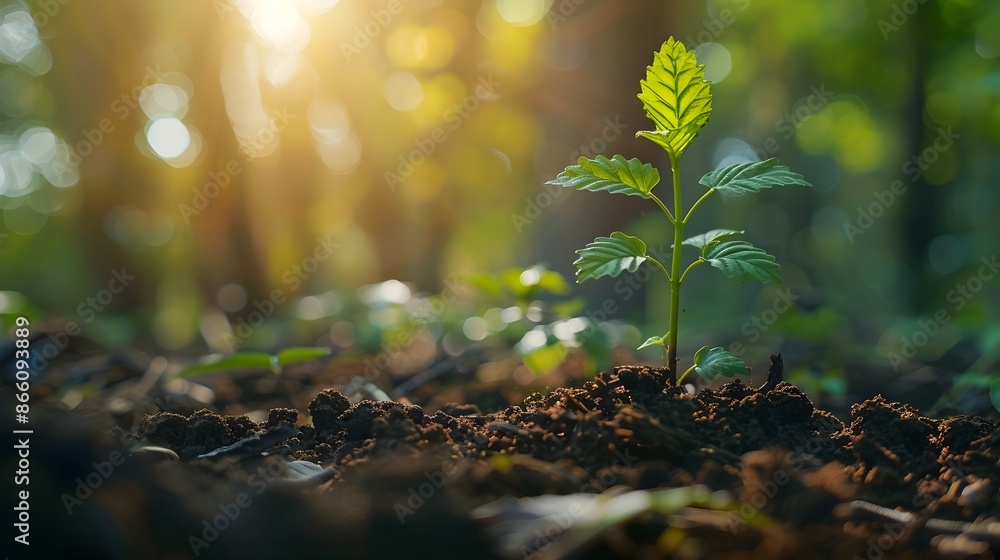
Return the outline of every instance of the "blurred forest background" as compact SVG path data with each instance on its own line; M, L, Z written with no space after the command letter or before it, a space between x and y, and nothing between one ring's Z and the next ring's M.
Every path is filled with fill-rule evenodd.
M84 336L106 347L132 346L184 357L239 348L270 350L297 343L378 349L401 321L413 328L435 320L434 341L464 347L527 321L509 340L524 350L558 347L549 358L561 361L574 336L604 318L614 327L600 343L623 350L596 359L595 365L662 358L629 350L667 325L668 287L662 282L573 284L573 250L616 229L669 243L663 218L642 199L556 190L543 184L580 156L621 154L670 169L664 151L633 134L650 126L635 95L654 51L671 34L696 50L713 84L714 113L682 161L688 205L701 193L700 175L723 165L774 156L808 179L815 189L780 189L704 205L691 234L717 227L747 229L747 239L777 257L785 284L739 285L706 267L693 274L682 294L682 364L702 344L738 349L758 372L766 369L767 355L780 349L807 389L836 394L857 377L873 385L905 381L939 394L941 373L996 375L1000 350L997 191L1000 171L1000 3L980 0L701 0L694 2L579 0L172 0L6 0L0 10L0 316L6 329L22 314L56 332L73 320Z

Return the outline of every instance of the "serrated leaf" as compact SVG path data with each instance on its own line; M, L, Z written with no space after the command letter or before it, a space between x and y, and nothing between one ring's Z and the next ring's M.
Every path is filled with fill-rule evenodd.
M706 246L703 250L703 258L713 266L719 269L728 277L743 280L754 279L766 283L772 280L781 283L779 275L780 267L775 261L775 257L769 254L745 241L715 241Z
M716 190L728 197L737 197L747 193L758 192L763 189L779 186L797 185L811 187L809 183L800 175L789 170L787 166L779 165L776 157L764 161L756 162L746 162L732 165L707 173L699 182L703 185Z
M679 157L708 120L712 107L710 83L705 81L704 66L697 64L695 53L689 50L680 42L670 37L654 55L653 64L647 68L646 78L640 82L641 90L639 96L647 115L655 125L655 132L641 132L637 135L648 138L667 149L673 159Z
M662 336L654 336L650 337L641 345L636 349L639 350L652 346L657 346L666 347L666 341L669 335L669 333Z
M606 191L616 194L622 194L649 198L649 194L660 178L658 171L649 164L643 164L636 158L629 160L618 154L609 159L599 154L595 159L579 158L578 165L569 166L554 179L545 183L590 191Z
M746 233L742 230L720 229L714 229L709 231L689 238L683 241L681 245L687 245L702 249L714 241L725 241L737 236Z
M693 141L704 124L686 125L674 131L640 131L636 133L636 137L641 137L652 141L663 148L675 158L680 156L686 148Z
M698 374L709 379L713 379L719 375L730 378L736 375L749 375L749 369L743 360L720 347L711 348L704 346L694 355L695 370Z
M608 276L616 277L623 271L635 272L639 266L646 260L646 247L644 242L638 238L617 231L612 233L610 237L600 237L580 250L575 252L580 256L574 263L578 282Z

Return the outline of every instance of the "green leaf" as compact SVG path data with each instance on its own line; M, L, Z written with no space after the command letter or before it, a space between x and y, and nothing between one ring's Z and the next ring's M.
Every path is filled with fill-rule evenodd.
M653 64L647 68L646 78L640 82L641 92L638 97L642 102L647 115L655 124L655 131L644 131L636 134L654 141L665 148L674 160L680 156L708 120L712 107L710 83L705 81L704 66L697 64L695 53L671 37L662 46L654 55Z
M569 166L553 180L546 183L590 191L607 191L614 194L623 194L649 198L649 194L660 178L658 171L649 164L643 164L636 158L627 160L619 154L610 159L599 154L596 159L591 160L581 156L577 165Z
M693 246L699 249L703 249L714 241L724 241L729 240L746 232L741 230L721 229L714 229L705 233L694 236L683 241L681 245L686 245Z
M504 286L499 277L493 274L481 273L462 275L461 280L483 294L494 297L499 297L503 295Z
M185 377L203 375L213 373L245 369L254 369L265 368L270 369L272 356L266 353L238 353L209 362L198 364L185 368L178 373L178 377Z
M812 187L801 175L790 171L787 166L779 165L776 157L764 161L756 162L748 162L736 164L707 173L699 182L704 185L720 192L726 197L737 197L750 192L758 192L763 189L778 186L796 185Z
M269 369L279 374L282 366L301 361L316 359L330 355L332 351L328 348L314 347L292 347L283 350L273 355L265 353L251 352L238 353L205 363L198 364L185 368L178 373L178 377L186 377L203 375L214 373L246 369Z
M703 250L703 258L713 266L719 269L728 277L742 280L753 279L766 283L772 280L781 283L778 273L780 269L773 256L745 241L716 241L706 246Z
M641 345L636 349L639 350L652 346L660 346L666 348L667 344L667 340L670 334L668 333L662 336L654 336L650 337Z
M595 323L589 319L584 318L587 323L587 327L574 334L579 346L590 360L585 360L585 374L589 376L595 375L599 372L607 370L611 366L612 346L608 333L602 325Z
M697 135L703 125L699 124L697 125L688 125L672 131L640 131L636 133L636 137L641 137L652 141L666 150L674 159L678 158Z
M535 375L540 377L550 373L559 367L569 352L568 347L556 337L544 332L544 329L537 328L525 334L515 346L515 351L520 357L524 365Z
M332 353L331 348L319 347L291 347L279 351L276 355L278 366L284 366L293 363L318 359L328 356Z
M505 270L500 276L501 283L516 297L523 300L531 300L536 298L539 292L549 292L553 294L561 295L569 292L570 288L563 277L557 272L548 270L541 264L523 269L518 268Z
M616 231L609 237L600 237L582 249L577 251L579 258L573 263L576 267L577 281L581 282L590 279L595 279L605 276L615 277L624 271L634 272L647 259L645 243L638 238Z
M695 370L698 374L709 379L713 379L719 375L730 378L736 375L747 375L751 372L743 360L720 347L710 348L704 346L694 355Z

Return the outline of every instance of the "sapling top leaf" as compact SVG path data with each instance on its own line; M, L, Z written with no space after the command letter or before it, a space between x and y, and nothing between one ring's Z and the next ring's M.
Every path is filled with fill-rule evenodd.
M670 163L673 208L669 208L653 191L661 178L657 169L636 159L626 160L623 156L584 158L567 168L549 183L574 189L642 197L654 201L671 224L674 235L669 263L662 263L646 253L646 243L641 239L616 231L609 237L600 237L576 253L580 256L574 261L578 282L635 271L647 261L659 268L669 283L671 294L669 331L661 336L652 336L640 347L661 346L666 350L671 379L676 382L680 287L693 269L706 262L733 279L781 282L776 258L741 238L743 231L719 228L684 239L685 228L695 211L717 191L728 198L779 186L811 186L802 176L779 164L776 158L740 163L706 173L699 182L708 188L685 213L680 178L680 158L708 120L712 110L711 84L705 80L703 65L697 64L695 53L671 37L654 54L653 61L640 85L639 98L655 130L638 132L637 136L649 139L667 151ZM695 356L695 365L688 369L708 378L749 373L742 359L720 348L703 347ZM699 256L685 268L680 254L685 244L700 251Z
M647 67L646 78L640 82L641 92L638 97L642 101L646 113L655 126L655 131L643 131L638 134L652 140L663 147L669 152L672 159L679 158L700 130L707 122L712 109L712 96L709 83L704 80L704 65L698 65L694 52L686 49L683 44L670 37L654 55L653 65Z

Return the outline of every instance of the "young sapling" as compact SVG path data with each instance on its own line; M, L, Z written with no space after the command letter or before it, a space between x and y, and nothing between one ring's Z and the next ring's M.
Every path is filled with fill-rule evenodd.
M638 96L656 129L638 132L636 136L651 140L666 151L670 161L673 200L672 211L653 191L661 178L657 169L636 159L627 160L622 156L587 158L582 156L576 165L569 166L548 184L584 190L636 196L654 201L673 227L673 242L670 262L662 263L648 254L644 240L618 231L597 239L576 252L580 257L574 262L578 282L635 271L646 261L660 269L669 283L671 297L668 333L651 337L640 348L657 345L666 349L671 382L678 384L692 371L711 379L718 375L728 377L749 372L743 360L720 347L699 349L694 356L694 364L678 378L676 374L680 287L694 268L707 262L732 279L781 282L778 265L773 256L738 237L745 232L729 229L716 229L685 239L685 228L700 205L717 192L726 197L736 197L773 187L790 185L811 186L802 176L779 164L776 158L735 164L706 173L698 182L709 189L685 212L683 207L679 160L688 146L707 122L712 109L711 84L704 79L704 66L697 64L695 53L671 37L663 45L648 68ZM683 268L681 249L686 244L701 252L695 260Z

